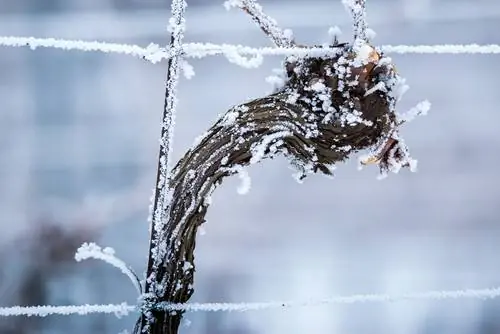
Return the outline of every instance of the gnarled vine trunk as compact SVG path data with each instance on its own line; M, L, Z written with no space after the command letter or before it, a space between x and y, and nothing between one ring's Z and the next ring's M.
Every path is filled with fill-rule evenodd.
M212 193L225 177L238 172L241 168L278 154L284 155L305 174L316 171L331 175L333 164L344 160L353 152L372 146L389 137L395 126L395 116L391 109L393 100L388 94L389 84L385 91L374 89L381 83L393 79L395 75L391 65L383 64L378 65L369 60L360 65L355 62L350 46L339 46L339 53L336 57L324 58L287 59L285 63L286 83L282 89L271 95L248 102L232 108L215 123L195 146L186 153L173 170L171 182L172 198L168 209L168 222L163 231L152 231L164 243L160 246L166 248L166 255L156 270L155 281L146 283L157 287L147 306L152 308L144 311L139 327L153 334L176 334L184 311L174 305L187 302L193 293L194 265L194 253L197 229L204 221ZM397 149L391 152L393 157L401 153ZM153 269L150 261L148 276Z

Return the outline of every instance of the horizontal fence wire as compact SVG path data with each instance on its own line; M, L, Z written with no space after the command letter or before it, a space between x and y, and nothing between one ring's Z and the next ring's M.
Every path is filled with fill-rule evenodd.
M93 41L70 40L51 38L43 38L12 36L0 36L0 46L10 47L49 48L59 49L68 51L73 50L92 52L115 53L129 55L142 58L155 63L173 56L174 52L153 43L146 47L130 44L123 44ZM287 55L302 55L319 56L337 53L337 48L301 48L295 47L287 48L265 47L252 47L240 45L204 43L184 43L182 51L186 57L199 58L214 55L223 55L230 56L235 53L242 55L254 56ZM379 48L386 53L403 54L500 54L500 45L494 44L483 45L475 44L444 44L440 45L383 45Z
M347 296L339 296L317 300L301 301L268 302L252 303L191 303L179 304L161 303L156 306L156 309L165 311L208 312L242 312L272 309L280 309L302 307L315 307L327 305L342 304L375 303L391 303L409 301L426 301L433 300L438 301L464 299L477 299L481 300L494 299L500 297L500 287L497 288L432 291L396 295L384 294L363 294ZM123 316L133 313L139 312L140 307L122 303L123 304L91 305L49 306L31 306L27 307L17 306L0 308L0 316L33 316L64 315L86 315L96 313L101 313L114 314L117 316Z

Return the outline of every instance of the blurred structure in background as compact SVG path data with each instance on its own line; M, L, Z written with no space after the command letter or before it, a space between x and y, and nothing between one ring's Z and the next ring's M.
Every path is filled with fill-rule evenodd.
M394 175L382 182L376 180L376 168L358 172L352 162L339 168L335 181L315 175L301 185L295 183L285 161L272 161L250 168L252 191L246 196L235 196L238 178L230 179L216 192L197 249L196 300L229 302L315 299L335 295L491 287L500 285L500 214L500 179L498 175L500 139L496 76L500 69L500 58L496 55L394 55L395 62L411 88L399 106L402 112L425 98L434 103L430 115L405 127L406 140L421 164L419 173ZM163 103L165 67L130 57L90 53L0 48L0 305L29 304L136 303L135 291L119 272L99 262L73 263L73 253L84 240L112 247L141 274L146 265L148 236L147 211L154 183L160 119ZM381 305L328 305L319 307L243 313L187 313L191 324L184 333L252 334L317 333L494 334L500 330L500 301L459 300L442 302L415 302ZM0 35L14 35L112 41L146 46L151 42L166 44L169 0L19 0L0 2ZM404 0L398 1L370 0L369 21L377 33L376 44L500 43L500 3L495 0ZM197 76L180 84L180 99L174 145L177 160L200 133L233 104L271 91L264 79L280 64L280 58L267 58L262 67L254 71L238 68L219 56L192 62ZM189 0L187 40L262 45L269 43L248 18L238 11L225 12L221 0ZM326 42L328 26L338 25L349 34L350 20L339 1L298 0L294 1L261 1L268 11L305 43ZM0 318L0 333L57 334L115 333L132 328L136 317L117 319L111 316L95 315L86 317ZM301 198L289 207L292 198Z

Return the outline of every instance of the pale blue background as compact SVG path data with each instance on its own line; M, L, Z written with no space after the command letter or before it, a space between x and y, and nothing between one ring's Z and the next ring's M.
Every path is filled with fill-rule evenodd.
M249 169L253 189L245 196L237 195L238 178L229 179L215 194L196 252L196 301L251 301L320 299L327 296L366 293L400 293L416 291L491 287L500 285L499 227L500 181L498 174L500 141L498 101L499 55L392 55L398 69L412 87L398 107L403 111L428 98L433 104L430 114L405 126L403 133L419 164L419 173L403 172L384 181L376 181L376 168L358 172L354 163L340 166L334 181L315 175L299 186L282 158ZM36 51L1 47L0 60L0 305L30 304L135 303L136 295L132 285L116 270L96 261L77 265L71 255L82 241L93 241L111 247L141 274L145 268L148 238L147 211L155 174L159 127L163 103L165 64L155 65L127 56L40 49ZM500 332L499 301L460 300L326 306L241 313L188 313L191 324L181 333L234 334L356 333L413 334L491 334ZM146 46L150 42L166 44L170 1L146 0L0 0L0 34L112 41ZM496 0L437 0L369 1L369 22L377 33L376 44L500 43L500 3ZM191 62L197 74L191 81L181 79L174 147L176 160L222 111L248 98L265 95L271 88L264 80L280 62L280 57L268 58L258 70L241 69L219 56ZM226 42L258 46L271 44L242 12L223 10L222 0L189 2L187 41ZM262 1L266 9L285 27L292 28L300 42L325 43L329 26L339 25L349 40L350 19L339 1ZM112 316L97 315L88 317L0 318L0 333L113 333L132 328L135 315L118 320ZM62 226L62 237L46 226Z

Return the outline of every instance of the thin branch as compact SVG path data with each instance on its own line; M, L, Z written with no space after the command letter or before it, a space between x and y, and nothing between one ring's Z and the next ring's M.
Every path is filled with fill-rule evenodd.
M168 60L168 64L162 120L159 154L157 168L157 174L152 205L150 207L150 215L151 219L149 255L144 293L152 298L162 297L164 288L158 277L158 272L167 252L165 234L169 220L169 208L172 196L172 190L169 184L171 176L171 152L177 102L176 95L180 69L182 45L185 28L185 13L187 5L186 0L172 0L171 7L171 15L169 30L171 34L169 49L174 51L174 55ZM149 314L143 313L135 328L147 333L152 331L151 325L156 320Z
M103 249L95 243L85 243L79 247L75 255L75 260L78 262L92 258L94 259L101 260L121 270L121 272L127 276L130 280L136 289L139 294L142 293L142 288L141 283L137 275L132 268L127 265L124 261L115 256L114 251L112 248L107 247Z
M360 41L368 42L367 31L368 26L366 19L366 0L342 0L343 4L349 11L351 15L353 20L353 24L354 40L359 42Z
M165 92L160 143L155 193L152 210L152 217L151 242L154 246L151 251L148 265L149 283L154 280L158 262L163 256L163 247L159 246L158 232L163 230L168 218L165 217L166 209L170 200L168 182L170 178L171 160L171 150L177 103L176 93L179 76L180 55L177 53L169 59L168 64ZM170 49L181 49L184 35L185 23L184 15L187 5L184 0L172 0L172 9Z
M273 42L277 47L290 47L295 45L292 35L291 30L282 30L278 25L276 20L264 13L261 5L256 0L227 0L224 4L227 10L233 7L237 7L241 9L251 16L252 19Z

